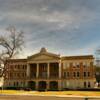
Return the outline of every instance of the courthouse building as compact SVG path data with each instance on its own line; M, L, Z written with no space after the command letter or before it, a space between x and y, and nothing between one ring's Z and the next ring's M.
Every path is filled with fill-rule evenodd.
M38 90L42 89L49 90L60 90L68 89L87 88L94 88L95 82L96 82L95 75L95 70L93 62L94 62L94 59L92 55L74 56L62 56L52 53L48 52L45 48L41 48L40 52L28 57L25 59L10 59L7 63L7 70L6 77L4 81L4 87L23 87L30 88L34 90Z

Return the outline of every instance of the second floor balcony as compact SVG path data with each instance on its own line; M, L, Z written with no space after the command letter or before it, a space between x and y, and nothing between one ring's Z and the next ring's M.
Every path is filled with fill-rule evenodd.
M49 77L47 73L43 74L39 74L39 76L36 76L36 74L34 74L27 78L30 79L59 79L59 75L57 73L51 74L50 73Z

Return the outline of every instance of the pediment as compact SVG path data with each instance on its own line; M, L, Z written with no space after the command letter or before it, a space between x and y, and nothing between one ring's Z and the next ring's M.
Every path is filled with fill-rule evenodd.
M47 54L37 54L35 55L34 55L28 58L28 60L35 61L50 60L56 60L60 58L58 57L53 55Z
M38 56L33 58L33 60L49 60L54 59L56 58L45 55L40 55Z

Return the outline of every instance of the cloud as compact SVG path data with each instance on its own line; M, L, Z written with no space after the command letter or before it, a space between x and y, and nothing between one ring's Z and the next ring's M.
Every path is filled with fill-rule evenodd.
M59 48L68 49L70 50L74 48L75 49L82 47L82 44L87 45L83 43L81 39L84 38L89 35L90 37L91 35L91 33L86 32L90 27L90 30L92 26L96 24L94 23L99 21L97 20L100 20L100 10L99 12L100 6L100 0L56 0L5 0L0 0L0 28L5 28L9 25L15 25L18 29L22 29L25 31L26 35L27 47L31 49L36 47L38 48L41 46L46 46L49 48L53 48L56 46L57 50Z

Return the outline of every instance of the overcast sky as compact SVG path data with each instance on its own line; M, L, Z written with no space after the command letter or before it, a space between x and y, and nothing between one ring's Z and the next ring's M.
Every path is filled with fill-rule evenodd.
M25 39L26 43L22 56L27 56L36 52L38 52L41 47L45 47L51 52L57 53L63 55L76 55L93 54L95 50L99 45L100 47L100 0L0 0L0 35L4 33L3 30L9 26L9 25L13 25L19 30L23 30L25 34Z

